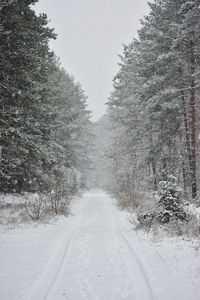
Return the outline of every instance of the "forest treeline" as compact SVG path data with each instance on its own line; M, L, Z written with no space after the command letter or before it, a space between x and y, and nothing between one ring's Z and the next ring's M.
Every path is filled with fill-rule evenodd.
M158 191L160 182L172 184L173 179L183 191L186 199L197 198L199 190L199 125L200 73L200 0L156 0L149 4L150 12L141 22L141 28L138 32L138 38L124 46L124 50L120 58L120 69L114 80L114 90L108 102L108 114L112 129L112 148L108 156L112 177L109 187L118 197L132 203L136 200L137 191ZM171 198L175 197L168 189Z
M198 199L200 183L199 145L200 127L199 108L200 86L200 0L156 0L149 4L150 12L141 22L141 28L138 32L138 38L126 45L120 59L120 69L113 81L114 89L108 101L107 115L95 124L91 123L86 103L87 98L80 84L60 66L59 60L49 46L49 42L57 37L53 29L49 28L47 14L35 14L34 5L39 0L0 0L0 185L0 193L35 193L39 195L32 206L31 200L25 205L30 217L37 219L50 208L57 212L68 206L70 197L83 187L92 187L106 188L127 205L139 206L142 192L155 191L159 196L158 207L162 206L162 213L168 211L167 220L172 214L186 220L186 215L182 207L181 199ZM180 198L181 188L183 192Z
M91 124L89 119L90 115L86 105L86 97L80 85L61 67L56 56L49 46L50 40L57 38L53 30L48 27L47 14L36 15L33 6L38 0L0 0L0 151L1 155L0 166L0 193L26 192L48 194L54 195L54 200L59 201L62 197L74 194L85 183L85 168L88 164L87 150Z

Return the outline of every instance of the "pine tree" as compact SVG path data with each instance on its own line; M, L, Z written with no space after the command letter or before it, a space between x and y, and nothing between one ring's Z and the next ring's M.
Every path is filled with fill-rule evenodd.
M171 219L175 219L186 220L187 218L186 214L183 207L183 202L182 202L180 190L177 185L177 180L175 176L169 175L166 181L161 181L159 184L160 188L159 189L159 194L160 198L157 204L159 208L160 212L156 215L155 216L159 221L161 224L168 223Z
M116 171L112 172L118 182L117 186L120 186L119 182L127 181L127 172L132 167L134 175L134 182L140 181L138 187L146 184L147 188L157 190L159 180L166 180L169 174L175 174L186 192L189 186L194 199L197 194L197 144L198 128L197 107L199 67L199 1L169 0L167 1L155 1L150 4L150 14L142 20L139 38L123 48L125 52L121 56L120 70L114 79L114 90L108 103L110 116L113 126L118 129L113 131L113 140L124 141L113 144L113 152L117 158L118 164L117 170L125 169L118 180Z
M0 175L1 187L2 191L19 191L26 186L31 187L40 185L41 176L39 169L43 168L43 164L41 156L45 153L47 147L44 144L44 137L46 140L48 131L46 128L45 120L46 100L43 96L49 70L49 61L52 55L48 45L49 40L56 37L53 31L47 27L47 15L36 16L35 11L29 6L38 1L30 1L20 0L18 1L4 1L5 5L1 8L0 13L1 30L0 37L0 65L1 71L0 80L1 84L0 91L1 96L0 137L0 143L2 148L1 167Z

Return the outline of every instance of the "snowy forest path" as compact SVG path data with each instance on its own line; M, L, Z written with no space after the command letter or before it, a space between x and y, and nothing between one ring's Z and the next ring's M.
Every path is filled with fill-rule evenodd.
M58 300L65 299L77 300L81 299L94 300L118 300L125 299L152 300L154 297L148 277L136 253L127 242L118 220L117 209L108 195L99 191L86 192L79 201L79 205L81 206L80 213L77 223L58 243L55 248L44 271L32 291L32 294L29 300L38 299Z

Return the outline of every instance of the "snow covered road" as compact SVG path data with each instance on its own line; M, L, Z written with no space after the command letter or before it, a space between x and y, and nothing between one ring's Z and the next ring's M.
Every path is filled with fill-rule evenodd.
M68 232L59 245L57 249L51 258L49 263L32 293L30 300L39 299L59 300L60 299L86 299L90 300L105 299L113 300L122 299L154 299L152 290L147 275L144 271L138 259L129 247L121 231L120 230L116 213L116 209L112 204L110 197L102 193L93 192L95 193L86 193L81 200L83 207L80 218L77 222L76 226Z
M148 248L144 241L137 238L124 214L120 213L110 197L105 193L98 191L93 191L84 194L75 204L73 208L73 216L62 220L58 223L34 228L16 229L7 233L1 233L0 261L1 265L0 276L0 300L7 300L62 300L66 299L71 300L123 300L168 300L172 299L170 294L166 293L166 273L169 277L168 271L164 272L166 267L165 258L160 259L161 255L156 249ZM176 295L176 299L199 300L200 291L198 287L199 279L195 285L194 278L191 278L192 285L187 285L187 291ZM154 264L158 265L157 257L163 273L155 272ZM169 288L174 293L178 291L173 285ZM196 260L191 262L195 264L199 261L199 256ZM152 259L147 259L150 253Z

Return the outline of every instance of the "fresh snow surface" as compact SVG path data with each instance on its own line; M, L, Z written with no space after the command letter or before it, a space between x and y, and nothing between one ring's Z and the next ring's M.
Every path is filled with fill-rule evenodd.
M65 300L77 300L81 299L90 300L174 300L200 300L200 256L191 244L185 240L164 238L160 240L152 240L143 233L134 231L133 227L128 220L126 214L118 210L113 199L102 191L92 191L86 193L73 204L73 214L68 218L62 218L57 222L44 225L21 227L11 230L1 227L0 236L0 300Z

